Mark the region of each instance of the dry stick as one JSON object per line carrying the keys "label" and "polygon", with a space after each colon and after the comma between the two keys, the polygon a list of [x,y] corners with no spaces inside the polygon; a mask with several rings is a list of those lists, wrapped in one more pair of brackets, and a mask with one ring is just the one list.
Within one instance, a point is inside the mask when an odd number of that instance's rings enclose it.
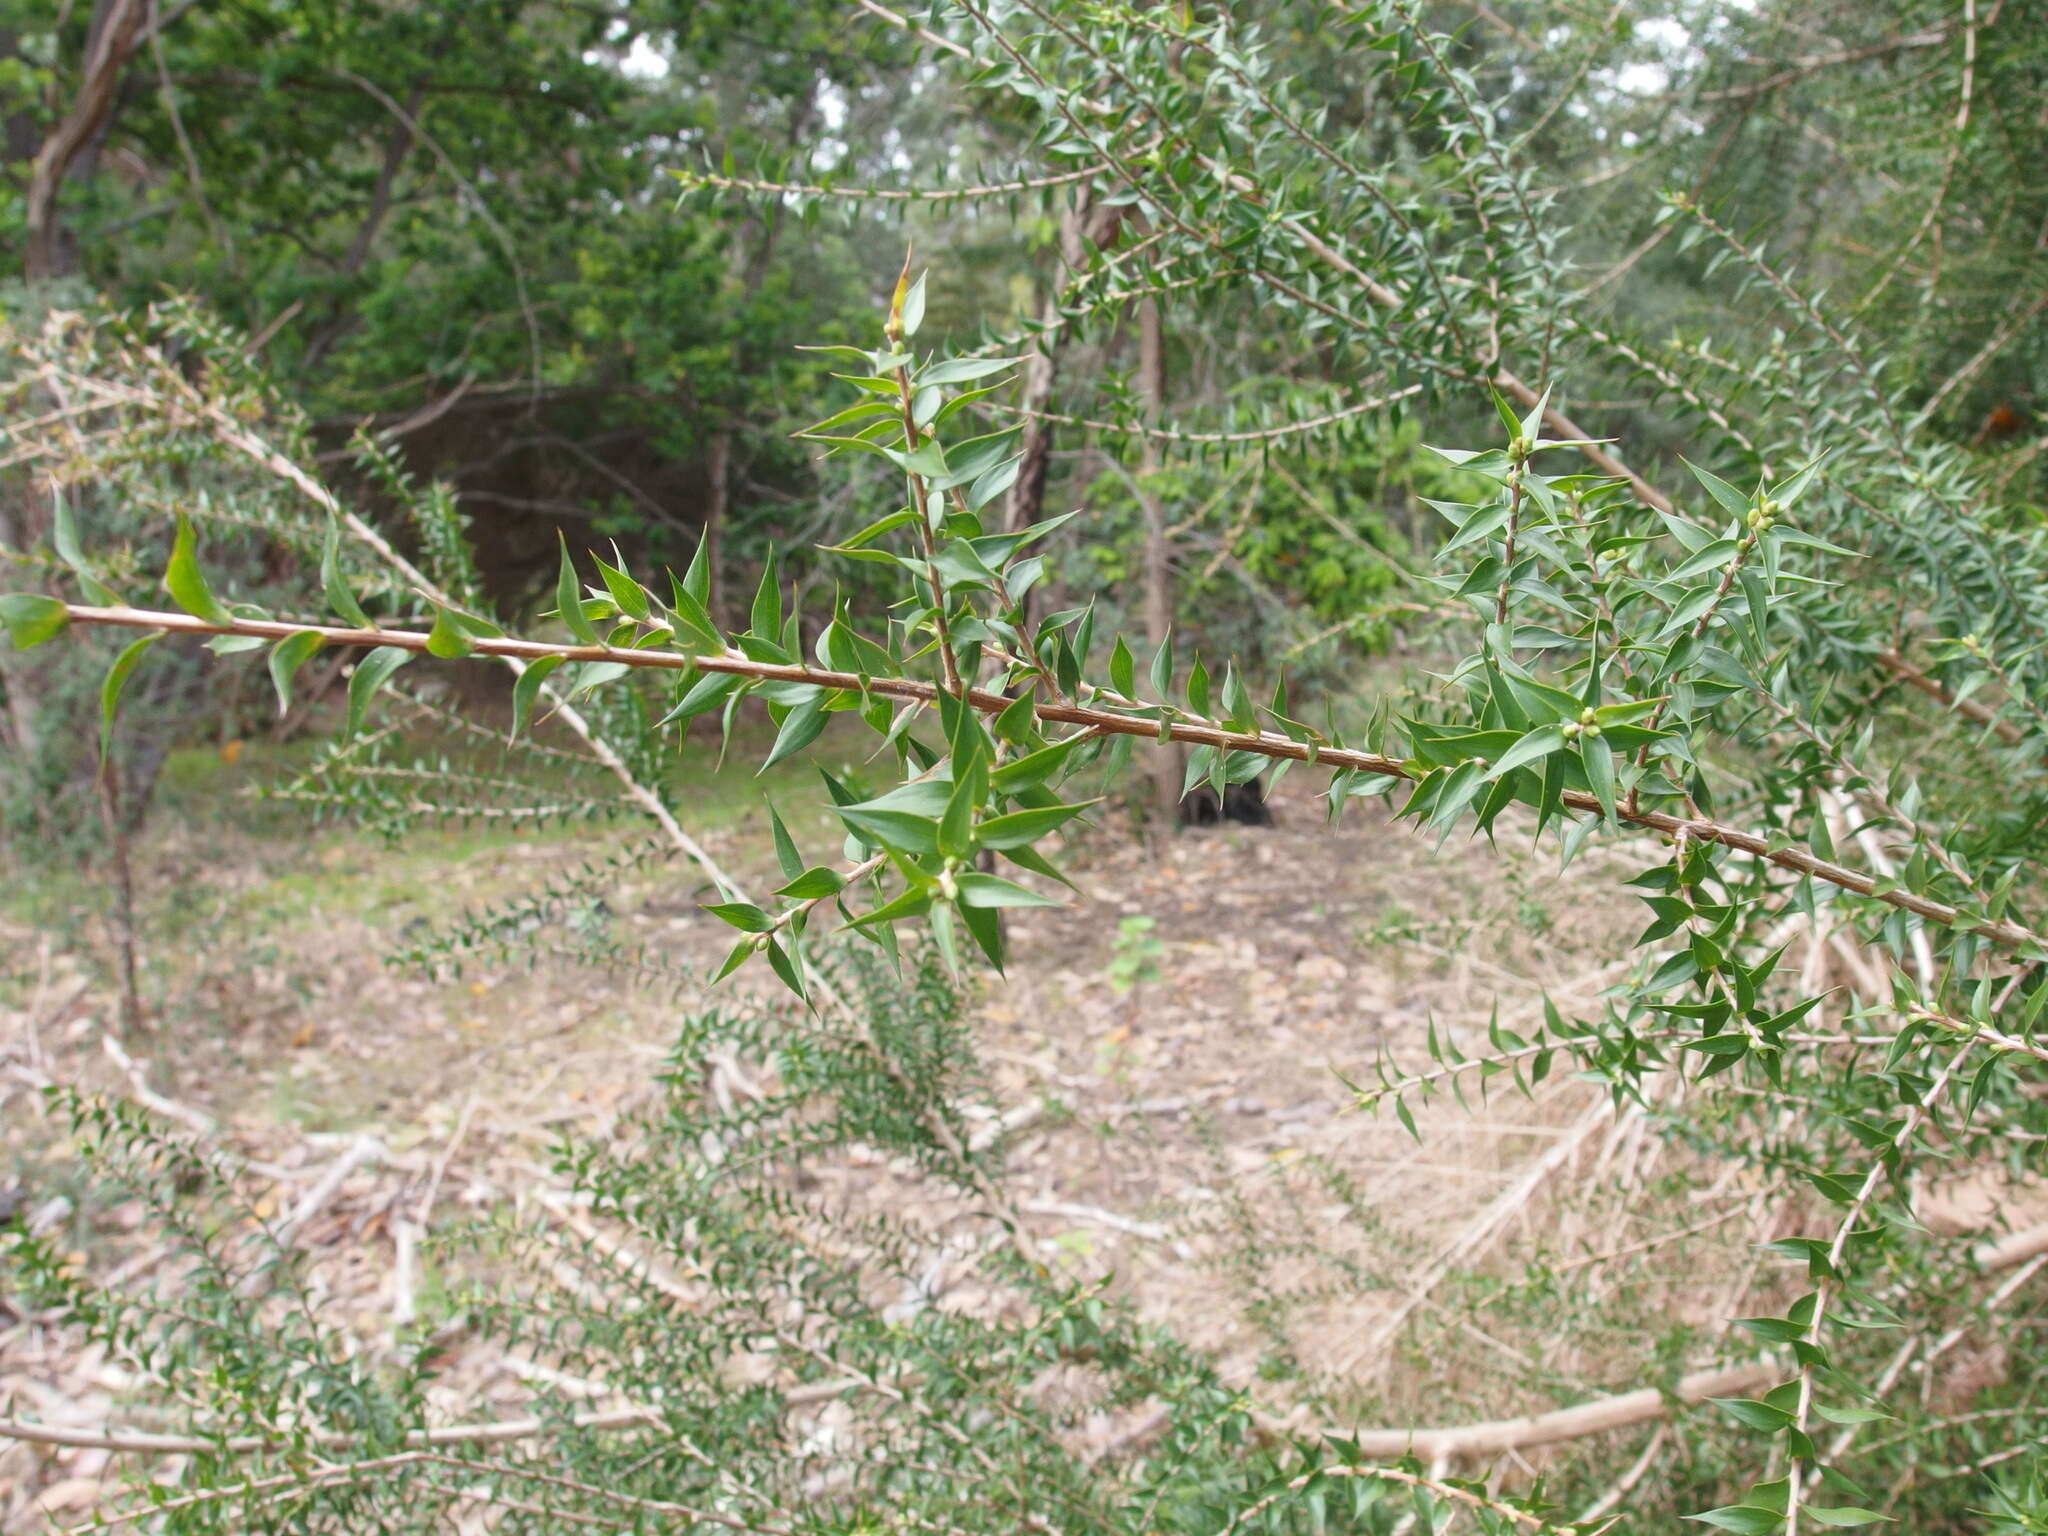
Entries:
{"label": "dry stick", "polygon": [[[1847,796],[1838,790],[1826,789],[1820,792],[1820,806],[1824,820],[1830,824],[1834,836],[1847,838],[1860,848],[1878,876],[1888,880],[1896,878],[1896,867],[1868,822],[1858,817]],[[1931,946],[1924,929],[1917,929],[1910,936],[1915,978],[1922,990],[1933,986],[1938,975]]]}
{"label": "dry stick", "polygon": [[[1830,1301],[1841,1288],[1840,1269],[1850,1238],[1887,1170],[1884,1156],[1874,1161],[1838,1225],[1826,1257],[1827,1273],[1816,1283],[1812,1316],[1806,1330],[1806,1341],[1818,1350]],[[1975,1044],[1967,1040],[1937,1075],[1906,1116],[1888,1148],[1888,1153],[1902,1153],[1945,1093],[1948,1084]],[[1789,1483],[1789,1506],[1786,1518],[1786,1536],[1797,1536],[1804,1490],[1810,1471],[1810,1458],[1795,1458]],[[1813,1367],[1808,1360],[1800,1363],[1797,1400],[1792,1427],[1805,1437],[1812,1405],[1814,1380]]]}
{"label": "dry stick", "polygon": [[699,171],[671,170],[670,175],[687,184],[722,190],[781,196],[814,196],[823,198],[938,203],[1007,196],[1085,181],[1103,173],[1108,167],[1097,163],[1074,171],[1012,181],[945,189],[845,187],[773,182],[729,177]]}
{"label": "dry stick", "polygon": [[[2048,1253],[2038,1253],[2009,1276],[1983,1303],[1986,1313],[1994,1312],[2048,1261]],[[1872,1388],[1873,1399],[1882,1399],[1890,1390],[1910,1360],[1918,1341],[1910,1340],[1896,1353]],[[1928,1352],[1920,1364],[1921,1371],[1927,1370],[1967,1335],[1968,1325],[1958,1325],[1943,1335]],[[1863,1425],[1852,1424],[1841,1427],[1824,1458],[1828,1466],[1837,1463]]]}
{"label": "dry stick", "polygon": [[[403,556],[376,529],[345,507],[327,488],[211,402],[204,400],[193,386],[180,380],[187,408],[210,423],[221,440],[297,490],[301,495],[334,517],[356,539],[428,597],[446,604],[453,600]],[[743,889],[677,821],[664,802],[637,778],[615,749],[597,733],[580,712],[547,683],[540,691],[550,703],[551,716],[583,741],[591,756],[619,781],[627,798],[653,819],[674,846],[708,875],[715,886],[735,899],[745,899]],[[512,652],[501,652],[515,676],[522,675],[531,657]],[[382,631],[372,631],[377,637],[360,642],[372,645],[385,643]]]}
{"label": "dry stick", "polygon": [[1950,143],[1939,182],[1923,218],[1874,285],[1857,303],[1857,312],[1869,309],[1890,284],[1929,232],[1936,233],[1930,289],[1939,281],[1943,245],[1936,226],[1951,190],[1963,154],[1973,106],[1978,42],[1977,0],[1963,0],[1963,55],[1958,104]]}
{"label": "dry stick", "polygon": [[1334,1371],[1343,1376],[1361,1359],[1371,1355],[1390,1342],[1412,1313],[1451,1270],[1490,1238],[1494,1232],[1525,1206],[1553,1173],[1573,1160],[1589,1137],[1613,1114],[1613,1099],[1605,1094],[1547,1152],[1532,1161],[1516,1181],[1431,1260],[1399,1306]]}
{"label": "dry stick", "polygon": [[2017,745],[2025,739],[2017,727],[1974,699],[1956,699],[1946,687],[1920,670],[1896,650],[1887,649],[1876,652],[1876,658],[1881,665],[1909,686],[1942,704],[1947,708],[1989,727],[2008,745]]}
{"label": "dry stick", "polygon": [[[1788,872],[1818,879],[1946,927],[1962,927],[2005,947],[2048,947],[2048,938],[2010,921],[1969,922],[1955,907],[1909,891],[1878,887],[1877,877],[1823,859],[1804,848],[1779,846],[1766,836],[1715,821],[1638,808],[1617,810],[1618,820],[1672,836],[1680,835],[1747,853]],[[941,690],[933,684],[909,678],[871,678],[803,665],[763,663],[734,652],[701,655],[547,643],[494,636],[473,641],[474,653],[528,663],[548,656],[577,661],[607,661],[656,670],[715,672],[932,704]],[[1177,741],[1402,780],[1417,777],[1407,764],[1380,754],[1300,742],[1276,733],[1235,731],[1217,722],[1183,716],[1164,725],[1106,708],[1033,700],[1034,716],[1043,722],[1084,726],[1101,735],[1125,735]],[[244,634],[273,640],[310,632],[332,645],[426,651],[429,635],[419,631],[370,630],[240,618],[219,625],[179,612],[65,603],[71,622],[204,635]],[[979,688],[963,688],[960,698],[977,711],[996,715],[1017,701]],[[1600,801],[1588,792],[1565,791],[1562,803],[1575,811],[1604,812]]]}
{"label": "dry stick", "polygon": [[393,1284],[394,1297],[392,1319],[394,1325],[403,1326],[416,1321],[415,1264],[418,1241],[429,1231],[433,1209],[448,1168],[467,1134],[477,1103],[477,1096],[473,1091],[466,1101],[449,1140],[435,1162],[415,1216],[409,1218],[402,1215],[392,1224],[396,1260]]}
{"label": "dry stick", "polygon": [[219,1124],[211,1116],[156,1092],[149,1087],[142,1067],[111,1034],[101,1033],[100,1042],[103,1050],[128,1078],[132,1098],[160,1116],[178,1121],[204,1137],[211,1138],[219,1132]]}
{"label": "dry stick", "polygon": [[[1663,1418],[1673,1399],[1687,1407],[1711,1397],[1740,1395],[1776,1381],[1781,1373],[1769,1360],[1704,1370],[1682,1377],[1668,1392],[1654,1388],[1606,1397],[1541,1414],[1463,1426],[1365,1429],[1329,1426],[1319,1432],[1356,1443],[1362,1455],[1395,1458],[1413,1451],[1420,1458],[1487,1456],[1580,1438]],[[70,1448],[145,1455],[248,1454],[276,1448],[284,1442],[268,1436],[206,1437],[109,1430],[82,1430],[0,1418],[0,1438]],[[602,1431],[657,1426],[661,1421],[648,1409],[635,1408],[577,1415],[567,1421],[534,1417],[448,1426],[409,1432],[405,1444],[415,1447],[497,1444],[573,1430]],[[1974,1247],[1971,1259],[1986,1273],[2012,1268],[2048,1251],[2048,1224]],[[358,1438],[342,1431],[323,1431],[311,1437],[316,1445],[336,1449],[358,1443]]]}
{"label": "dry stick", "polygon": [[273,1235],[279,1248],[291,1247],[307,1224],[337,1195],[349,1176],[364,1164],[380,1161],[386,1153],[380,1138],[366,1133],[356,1137],[294,1208]]}
{"label": "dry stick", "polygon": [[1909,427],[1916,429],[1925,426],[1938,411],[1949,395],[1972,379],[2048,306],[2048,290],[2044,290],[2030,305],[2014,314],[1966,363],[1933,392],[1926,403],[1911,419]]}
{"label": "dry stick", "polygon": [[[105,1450],[111,1453],[161,1455],[218,1454],[251,1454],[288,1447],[291,1442],[284,1437],[258,1436],[209,1437],[116,1431],[87,1431],[0,1418],[0,1438],[68,1448]],[[578,1415],[568,1420],[533,1417],[410,1431],[404,1443],[413,1447],[490,1444],[522,1440],[569,1429],[597,1431],[659,1426],[660,1419],[644,1407]],[[344,1448],[359,1444],[362,1437],[341,1431],[322,1431],[310,1437],[317,1447]]]}
{"label": "dry stick", "polygon": [[1081,427],[1168,442],[1215,444],[1262,442],[1313,431],[1359,415],[1382,409],[1389,405],[1422,392],[1427,386],[1415,384],[1312,417],[1271,427],[1228,432],[1192,432],[1141,423],[1122,423],[996,404],[991,408],[1031,419]]}
{"label": "dry stick", "polygon": [[1659,1424],[1635,1463],[1591,1505],[1582,1512],[1574,1523],[1583,1525],[1602,1516],[1617,1506],[1646,1475],[1669,1434],[1670,1424],[1665,1422]]}

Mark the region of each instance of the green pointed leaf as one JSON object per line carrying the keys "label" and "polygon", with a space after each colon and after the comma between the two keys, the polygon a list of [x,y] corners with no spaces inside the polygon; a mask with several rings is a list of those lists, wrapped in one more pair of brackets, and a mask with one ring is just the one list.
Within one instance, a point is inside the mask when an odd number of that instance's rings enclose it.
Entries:
{"label": "green pointed leaf", "polygon": [[750,903],[740,902],[727,902],[714,904],[703,904],[701,908],[728,924],[745,932],[757,934],[773,931],[774,921],[760,908]]}
{"label": "green pointed leaf", "polygon": [[1752,1400],[1715,1398],[1709,1400],[1745,1427],[1773,1434],[1791,1424],[1795,1416],[1786,1410],[1764,1402]]}
{"label": "green pointed leaf", "polygon": [[978,873],[962,873],[957,877],[961,904],[968,907],[989,908],[1058,906],[1058,902],[1001,877]]}
{"label": "green pointed leaf", "polygon": [[1667,574],[1666,580],[1684,581],[1710,571],[1724,570],[1740,549],[1739,541],[1732,539],[1718,539],[1704,546]]}
{"label": "green pointed leaf", "polygon": [[1616,784],[1613,754],[1601,740],[1582,744],[1581,755],[1589,788],[1600,804],[1607,820],[1611,823],[1616,819]]}
{"label": "green pointed leaf", "polygon": [[1816,1404],[1815,1411],[1823,1420],[1840,1425],[1847,1425],[1892,1420],[1894,1416],[1881,1410],[1856,1407],[1834,1407]]}
{"label": "green pointed leaf", "polygon": [[828,722],[824,693],[814,693],[784,715],[775,741],[760,770],[764,772],[808,747],[821,735]]}
{"label": "green pointed leaf", "polygon": [[721,651],[724,647],[724,640],[700,598],[691,590],[687,579],[678,579],[671,570],[669,576],[672,598],[671,613],[678,625],[703,646]]}
{"label": "green pointed leaf", "polygon": [[1710,1525],[1733,1532],[1738,1536],[1766,1536],[1782,1528],[1785,1518],[1783,1513],[1756,1506],[1727,1506],[1684,1517],[1688,1520]]}
{"label": "green pointed leaf", "polygon": [[836,812],[842,820],[894,852],[913,855],[938,853],[938,818],[905,811],[865,805],[836,807]]}
{"label": "green pointed leaf", "polygon": [[926,279],[928,274],[921,273],[903,292],[900,305],[900,333],[906,339],[915,335],[922,324],[926,307]]}
{"label": "green pointed leaf", "polygon": [[838,544],[821,546],[822,552],[848,554],[864,547],[883,535],[900,527],[917,523],[917,512],[911,508],[903,508],[871,523]]}
{"label": "green pointed leaf", "polygon": [[998,974],[1004,972],[1006,959],[1002,922],[998,910],[962,904],[958,909],[961,921]]}
{"label": "green pointed leaf", "polygon": [[74,573],[82,593],[90,603],[101,606],[119,606],[119,600],[116,594],[95,576],[85,560],[77,536],[68,499],[58,490],[53,492],[52,542],[59,555]]}
{"label": "green pointed leaf", "polygon": [[750,633],[757,637],[772,641],[777,638],[782,626],[782,607],[779,586],[778,563],[775,551],[771,548],[763,568],[760,582],[752,604],[750,616]]}
{"label": "green pointed leaf", "polygon": [[809,1002],[796,962],[779,941],[771,939],[764,950],[772,971],[799,1000]]}
{"label": "green pointed leaf", "polygon": [[671,710],[656,723],[658,728],[679,721],[688,721],[717,707],[740,687],[742,680],[737,673],[707,672],[700,675]]}
{"label": "green pointed leaf", "polygon": [[207,623],[224,626],[232,624],[234,616],[213,595],[196,559],[196,539],[190,520],[180,513],[177,518],[173,549],[164,576],[164,587],[185,612]]}
{"label": "green pointed leaf", "polygon": [[785,879],[794,878],[804,870],[802,858],[782,819],[771,801],[767,806],[771,827],[771,832],[781,872]]}
{"label": "green pointed leaf", "polygon": [[1012,455],[975,477],[965,494],[970,510],[979,511],[1014,485],[1020,474],[1023,461],[1021,455]]}
{"label": "green pointed leaf", "polygon": [[840,872],[824,866],[815,866],[802,871],[775,893],[779,896],[801,901],[817,900],[835,895],[845,887],[846,881]]}
{"label": "green pointed leaf", "polygon": [[891,923],[906,917],[922,915],[932,909],[933,900],[930,891],[922,886],[913,886],[886,903],[852,919],[847,926],[857,928]]}
{"label": "green pointed leaf", "polygon": [[999,793],[1014,796],[1047,783],[1065,767],[1067,760],[1082,743],[1084,737],[1069,737],[1012,762],[992,769],[991,784]]}
{"label": "green pointed leaf", "polygon": [[376,693],[401,666],[411,659],[411,653],[403,648],[385,646],[372,650],[356,664],[349,681],[347,724],[344,737],[353,737],[361,728],[370,702]]}
{"label": "green pointed leaf", "polygon": [[1527,732],[1491,766],[1488,777],[1497,779],[1519,767],[1537,761],[1562,748],[1564,744],[1564,737],[1559,726],[1552,724],[1537,727]]}
{"label": "green pointed leaf", "polygon": [[621,568],[615,568],[600,558],[592,557],[605,587],[622,614],[633,620],[647,619],[651,611],[648,593]]}
{"label": "green pointed leaf", "polygon": [[1726,481],[1694,464],[1681,458],[1687,468],[1723,509],[1734,516],[1744,516],[1750,509],[1752,500]]}
{"label": "green pointed leaf", "polygon": [[750,935],[741,938],[728,953],[724,961],[712,979],[714,985],[740,968],[756,951],[754,940]]}
{"label": "green pointed leaf", "polygon": [[353,594],[340,570],[339,559],[339,521],[329,514],[321,562],[321,578],[326,599],[330,610],[355,628],[368,630],[376,627]]}
{"label": "green pointed leaf", "polygon": [[458,659],[469,655],[474,649],[473,639],[452,621],[448,609],[435,604],[435,621],[426,643],[427,653],[441,659]]}
{"label": "green pointed leaf", "polygon": [[113,730],[121,694],[129,678],[150,647],[161,637],[160,633],[150,633],[128,644],[114,660],[102,684],[100,699],[101,726],[100,735],[100,760],[104,763],[110,750]]}
{"label": "green pointed leaf", "polygon": [[1234,661],[1227,666],[1222,693],[1223,704],[1226,711],[1226,722],[1233,730],[1249,734],[1257,731],[1257,716],[1256,707]]}
{"label": "green pointed leaf", "polygon": [[1500,393],[1496,390],[1489,388],[1489,393],[1498,415],[1511,438],[1523,435],[1523,426],[1520,416]]}
{"label": "green pointed leaf", "polygon": [[916,382],[921,386],[935,386],[974,382],[1017,366],[1024,360],[1017,358],[975,359],[963,358],[935,363],[918,372]]}
{"label": "green pointed leaf", "polygon": [[1174,652],[1170,631],[1156,651],[1150,667],[1150,680],[1155,693],[1160,700],[1170,700],[1173,696],[1171,687],[1174,674]]}
{"label": "green pointed leaf", "polygon": [[966,858],[972,851],[971,838],[974,812],[979,802],[973,774],[966,774],[959,778],[953,787],[938,826],[937,836],[938,850],[951,858]]}
{"label": "green pointed leaf", "polygon": [[267,663],[278,701],[280,718],[289,712],[292,686],[296,673],[306,661],[320,649],[324,642],[322,636],[312,631],[302,631],[281,639],[272,649]]}
{"label": "green pointed leaf", "polygon": [[1028,809],[988,818],[974,828],[974,842],[977,847],[1008,851],[1029,845],[1099,802],[1099,800]]}
{"label": "green pointed leaf", "polygon": [[69,614],[63,602],[42,593],[0,594],[0,623],[4,623],[14,649],[24,651],[46,642],[64,630],[69,621]]}
{"label": "green pointed leaf", "polygon": [[1028,691],[1019,695],[1014,701],[999,712],[992,722],[992,729],[998,738],[1013,745],[1025,743],[1035,728],[1036,722],[1033,693]]}
{"label": "green pointed leaf", "polygon": [[1111,687],[1124,698],[1135,698],[1134,660],[1122,636],[1118,635],[1114,642],[1108,665]]}
{"label": "green pointed leaf", "polygon": [[599,643],[597,634],[584,610],[581,589],[572,560],[566,546],[566,539],[558,533],[560,545],[560,559],[556,589],[557,614],[575,639],[583,645],[595,645]]}
{"label": "green pointed leaf", "polygon": [[515,680],[512,693],[512,707],[511,738],[515,739],[526,730],[535,701],[548,677],[563,664],[564,658],[552,655],[539,658],[528,664]]}
{"label": "green pointed leaf", "polygon": [[632,669],[629,665],[619,662],[591,661],[576,664],[573,679],[568,686],[568,695],[571,699],[593,692],[629,674]]}

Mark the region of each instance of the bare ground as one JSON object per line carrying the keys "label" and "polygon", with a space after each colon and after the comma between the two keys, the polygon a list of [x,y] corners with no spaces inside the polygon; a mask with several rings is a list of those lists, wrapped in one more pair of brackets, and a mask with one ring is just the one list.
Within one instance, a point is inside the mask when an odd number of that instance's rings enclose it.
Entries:
{"label": "bare ground", "polygon": [[[1526,1029],[1546,990],[1565,1010],[1589,1008],[1637,918],[1594,853],[1564,875],[1508,845],[1431,847],[1370,805],[1332,829],[1298,780],[1279,797],[1279,826],[1182,834],[1155,855],[1113,826],[1069,849],[1080,898],[1015,922],[1010,976],[977,984],[975,1006],[991,1094],[973,1113],[1013,1131],[1011,1198],[1045,1252],[1085,1273],[1111,1273],[1145,1316],[1214,1354],[1226,1376],[1311,1423],[1453,1423],[1545,1408],[1641,1379],[1646,1351],[1703,1350],[1734,1276],[1696,1271],[1688,1225],[1758,1220],[1742,1190],[1716,1187],[1668,1153],[1641,1112],[1614,1113],[1601,1089],[1560,1076],[1522,1095],[1417,1100],[1418,1139],[1384,1111],[1358,1114],[1351,1092],[1384,1058],[1425,1070],[1427,1031],[1476,1046],[1492,1017]],[[154,1261],[137,1209],[72,1208],[81,1183],[36,1090],[54,1080],[149,1094],[246,1164],[260,1212],[295,1216],[329,1306],[375,1348],[406,1309],[432,1310],[402,1256],[408,1223],[545,1195],[544,1139],[566,1127],[599,1137],[649,1094],[687,997],[547,961],[433,981],[380,963],[424,918],[581,865],[593,836],[488,843],[340,903],[322,897],[322,877],[375,861],[342,836],[293,850],[195,848],[174,831],[150,851],[154,930],[177,935],[184,963],[155,982],[176,995],[126,1065],[106,1048],[113,1003],[47,929],[15,928],[12,1006],[0,1011],[0,1116],[14,1170],[0,1179],[36,1221],[75,1234],[79,1264],[131,1274]],[[85,1427],[120,1420],[130,1377],[57,1320],[0,1311],[0,1399],[14,1416]],[[0,1448],[0,1530],[80,1518],[113,1473],[103,1450]],[[619,938],[711,961],[729,938],[670,874],[628,877],[609,917]],[[544,1370],[457,1340],[436,1408],[453,1418],[501,1414],[529,1398]],[[1531,1290],[1517,1279],[1531,1259],[1565,1271],[1578,1301],[1608,1304],[1599,1343],[1557,1323],[1555,1284]],[[747,868],[757,828],[739,824],[711,837],[714,852]],[[1566,1199],[1595,1170],[1608,1198]]]}

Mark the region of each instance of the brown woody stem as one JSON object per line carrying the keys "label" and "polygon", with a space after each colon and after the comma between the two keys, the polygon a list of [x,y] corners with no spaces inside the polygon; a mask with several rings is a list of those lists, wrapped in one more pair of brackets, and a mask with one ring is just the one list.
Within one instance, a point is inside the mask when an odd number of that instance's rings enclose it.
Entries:
{"label": "brown woody stem", "polygon": [[[2048,938],[2010,921],[1971,922],[1954,906],[1894,886],[1879,889],[1878,877],[1823,859],[1805,848],[1776,845],[1764,835],[1707,819],[1622,807],[1617,819],[1661,833],[1726,846],[1798,875],[1813,877],[1947,927],[1962,927],[2002,946],[2048,948]],[[800,665],[760,662],[731,651],[699,655],[668,651],[617,649],[601,645],[556,644],[502,637],[475,639],[471,649],[478,654],[534,660],[550,656],[576,661],[607,661],[654,670],[714,672],[931,703],[942,690],[917,679],[872,677]],[[1034,700],[1032,707],[1039,721],[1088,727],[1098,733],[1150,737],[1404,780],[1419,777],[1409,765],[1378,753],[1308,744],[1271,732],[1234,731],[1214,721],[1180,718],[1162,728],[1159,721],[1071,703]],[[347,628],[239,618],[217,625],[181,612],[64,604],[70,622],[203,635],[242,634],[274,640],[309,631],[333,646],[390,647],[424,653],[429,639],[427,632]],[[1017,701],[991,690],[962,686],[957,696],[979,712],[996,715]],[[1574,810],[1602,813],[1601,803],[1589,792],[1566,790],[1562,804]]]}

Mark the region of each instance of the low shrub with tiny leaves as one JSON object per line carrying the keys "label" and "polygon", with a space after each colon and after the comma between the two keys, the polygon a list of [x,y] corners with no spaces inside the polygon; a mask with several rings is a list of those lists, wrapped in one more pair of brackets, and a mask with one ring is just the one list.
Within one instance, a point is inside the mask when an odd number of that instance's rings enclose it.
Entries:
{"label": "low shrub with tiny leaves", "polygon": [[[1083,27],[1034,4],[962,1],[929,18],[972,91],[1025,118],[1060,183],[1136,210],[1126,244],[1074,276],[1053,316],[979,349],[924,346],[926,279],[906,265],[872,334],[831,350],[848,393],[804,440],[878,465],[902,487],[816,553],[891,588],[888,606],[799,600],[771,560],[737,625],[714,623],[705,555],[677,575],[566,547],[543,628],[512,636],[431,536],[417,565],[308,473],[302,422],[258,430],[148,348],[149,316],[115,357],[75,330],[34,340],[39,378],[79,386],[65,473],[113,492],[174,453],[254,465],[291,505],[289,546],[326,611],[263,604],[218,582],[199,534],[220,507],[172,507],[162,601],[104,563],[94,522],[66,515],[0,616],[22,650],[77,630],[133,632],[100,690],[102,731],[165,635],[258,653],[281,703],[313,656],[354,656],[338,739],[295,791],[333,800],[381,769],[379,723],[420,655],[507,667],[519,750],[573,754],[581,777],[551,800],[633,812],[713,887],[704,909],[731,933],[720,977],[752,967],[787,996],[693,1021],[666,1097],[633,1149],[564,1148],[607,1277],[596,1296],[537,1287],[478,1304],[479,1318],[630,1402],[619,1419],[554,1405],[508,1441],[428,1426],[419,1366],[382,1374],[342,1358],[311,1314],[269,1311],[204,1211],[186,1214],[191,1300],[157,1310],[95,1295],[17,1237],[14,1256],[137,1357],[175,1367],[196,1450],[182,1487],[141,1492],[164,1529],[425,1529],[457,1504],[488,1507],[493,1529],[732,1529],[769,1532],[1663,1529],[1680,1516],[1744,1536],[1895,1522],[1902,1530],[2048,1530],[2034,1450],[2048,1427],[2029,1292],[2048,1233],[1937,1234],[1918,1219],[1915,1191],[1942,1175],[1990,1173],[2027,1188],[2048,1142],[2040,825],[2048,719],[2048,534],[1889,384],[1881,351],[1714,211],[1674,193],[1659,213],[1741,298],[1715,345],[1643,343],[1598,315],[1564,255],[1563,221],[1454,47],[1404,0],[1358,0],[1327,24],[1377,68],[1387,111],[1435,152],[1426,171],[1324,121],[1245,24],[1183,6],[1113,7]],[[1521,1461],[1367,1456],[1352,1437],[1289,1428],[1099,1294],[1039,1267],[990,1145],[958,1108],[975,1060],[947,980],[1006,960],[1003,911],[1060,901],[1062,836],[1143,753],[1184,751],[1189,787],[1310,776],[1330,815],[1382,800],[1425,837],[1529,838],[1566,866],[1593,848],[1645,921],[1598,1000],[1384,1062],[1354,1096],[1417,1131],[1417,1103],[1578,1074],[1747,1189],[1777,1225],[1759,1252],[1741,1223],[1716,1233],[1746,1283],[1688,1360],[1660,1358],[1617,1388],[1677,1391],[1687,1368],[1726,1366],[1751,1385],[1704,1405],[1656,1404],[1680,1431],[1553,1486]],[[1439,541],[1414,594],[1446,656],[1421,688],[1321,710],[1193,643],[1114,634],[1092,604],[1041,612],[1050,552],[1086,533],[1082,518],[1010,519],[1025,444],[1010,382],[1030,353],[1184,289],[1188,305],[1338,362],[1361,386],[1350,405],[1176,437],[1131,404],[1128,432],[1240,453],[1412,401],[1465,428],[1440,448]],[[750,892],[693,839],[658,770],[681,732],[731,727],[744,700],[774,722],[767,765],[798,759],[835,722],[868,733],[891,782],[879,793],[821,774],[838,833],[811,847],[772,821],[773,889]],[[100,1166],[183,1211],[205,1170],[127,1109],[77,1105]],[[959,1203],[971,1251],[817,1163],[857,1145]],[[1570,400],[1611,386],[1654,392],[1686,457],[1670,464],[1580,427]],[[519,938],[512,912],[451,925],[413,956],[434,964]],[[474,810],[457,773],[428,773],[381,825]],[[1876,984],[1849,1007],[1806,962],[1826,944],[1846,945]],[[708,1109],[687,1072],[719,1045],[753,1086]],[[1942,1366],[1964,1340],[1997,1367],[1957,1394]],[[747,184],[802,210],[831,188]]]}

